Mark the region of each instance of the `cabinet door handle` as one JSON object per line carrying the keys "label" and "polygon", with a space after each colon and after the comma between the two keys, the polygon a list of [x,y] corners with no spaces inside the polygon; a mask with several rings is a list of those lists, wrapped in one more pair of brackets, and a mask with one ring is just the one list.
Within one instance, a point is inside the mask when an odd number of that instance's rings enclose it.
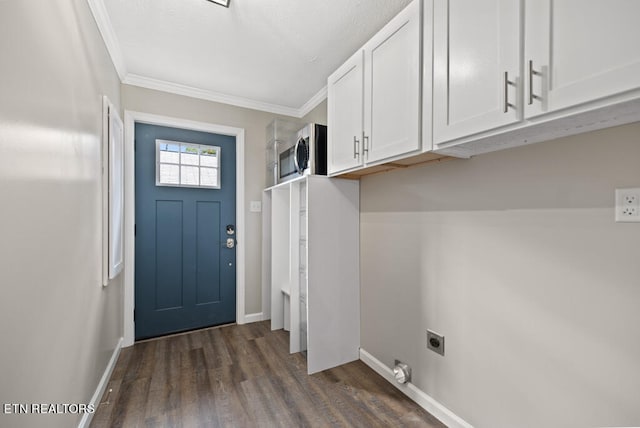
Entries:
{"label": "cabinet door handle", "polygon": [[534,99],[541,99],[541,98],[535,95],[533,91],[534,91],[533,86],[533,79],[534,75],[540,75],[543,73],[535,71],[533,65],[533,61],[529,59],[528,64],[528,81],[529,91],[528,104],[532,106]]}
{"label": "cabinet door handle", "polygon": [[363,145],[364,145],[363,149],[363,153],[367,153],[368,155],[369,149],[368,147],[369,143],[369,137],[364,134],[364,131],[363,134]]}
{"label": "cabinet door handle", "polygon": [[359,153],[357,150],[357,146],[359,145],[359,141],[356,136],[354,136],[353,145],[354,159],[356,159],[359,154]]}
{"label": "cabinet door handle", "polygon": [[515,108],[514,104],[509,103],[509,96],[508,89],[509,85],[513,85],[514,83],[509,81],[508,77],[508,73],[506,70],[504,73],[504,103],[503,112],[507,114],[509,107]]}
{"label": "cabinet door handle", "polygon": [[528,104],[531,105],[533,104],[533,61],[529,60],[528,64],[529,68],[528,78],[529,82],[529,95]]}

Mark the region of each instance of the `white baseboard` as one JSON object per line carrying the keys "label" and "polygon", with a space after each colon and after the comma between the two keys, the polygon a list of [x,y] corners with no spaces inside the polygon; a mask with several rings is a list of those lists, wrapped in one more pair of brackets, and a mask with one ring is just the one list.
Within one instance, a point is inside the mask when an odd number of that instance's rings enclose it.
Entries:
{"label": "white baseboard", "polygon": [[[110,379],[112,373],[114,369],[123,344],[123,339],[121,336],[114,350],[110,360],[94,393],[89,404],[97,411],[99,406],[101,397],[102,397]],[[85,413],[82,418],[77,428],[88,428],[95,413]]]}
{"label": "white baseboard", "polygon": [[262,312],[259,313],[247,314],[244,317],[244,323],[248,323],[259,322],[264,320],[264,316]]}
{"label": "white baseboard", "polygon": [[360,352],[360,360],[379,374],[419,405],[443,423],[450,428],[474,428],[468,423],[441,404],[411,383],[401,384],[395,381],[392,370],[363,349],[361,347]]}

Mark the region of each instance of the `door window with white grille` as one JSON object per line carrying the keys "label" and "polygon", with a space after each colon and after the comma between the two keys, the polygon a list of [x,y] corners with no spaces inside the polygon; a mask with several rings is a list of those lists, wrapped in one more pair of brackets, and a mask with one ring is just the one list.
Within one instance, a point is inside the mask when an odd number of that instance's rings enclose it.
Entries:
{"label": "door window with white grille", "polygon": [[196,187],[220,189],[220,161],[221,149],[217,146],[201,145],[156,139],[156,186]]}

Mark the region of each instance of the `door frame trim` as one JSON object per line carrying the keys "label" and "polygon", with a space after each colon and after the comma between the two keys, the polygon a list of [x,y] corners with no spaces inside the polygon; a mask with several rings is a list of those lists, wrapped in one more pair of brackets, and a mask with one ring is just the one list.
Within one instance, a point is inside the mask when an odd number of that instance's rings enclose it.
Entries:
{"label": "door frame trim", "polygon": [[[246,242],[245,231],[245,213],[244,209],[245,201],[244,159],[245,129],[241,128],[158,115],[140,112],[125,110],[124,120],[125,130],[124,165],[124,212],[124,255],[125,259],[124,274],[123,307],[123,347],[132,346],[135,339],[134,317],[135,293],[135,238],[134,234],[135,214],[135,153],[134,149],[135,123],[141,123],[234,136],[236,140],[236,225],[237,235]],[[236,246],[236,324],[245,324],[245,245],[241,239]]]}

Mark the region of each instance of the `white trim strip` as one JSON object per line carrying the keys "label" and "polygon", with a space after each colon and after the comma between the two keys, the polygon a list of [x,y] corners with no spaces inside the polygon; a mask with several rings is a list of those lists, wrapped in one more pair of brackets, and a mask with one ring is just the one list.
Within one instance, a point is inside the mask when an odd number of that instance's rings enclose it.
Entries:
{"label": "white trim strip", "polygon": [[362,348],[360,350],[360,360],[383,377],[420,406],[434,416],[449,428],[473,428],[473,426],[461,418],[411,383],[403,384],[396,383],[392,370]]}
{"label": "white trim strip", "polygon": [[121,81],[124,80],[127,73],[126,67],[120,46],[105,6],[103,0],[86,0],[102,37],[115,69]]}
{"label": "white trim strip", "polygon": [[[116,346],[101,378],[93,395],[89,404],[93,406],[96,412],[100,404],[100,400],[104,393],[108,384],[122,348],[123,338],[121,337],[116,345]],[[77,428],[89,428],[92,418],[95,413],[84,413],[84,414]]]}
{"label": "white trim strip", "polygon": [[241,128],[228,128],[234,130],[236,137],[236,300],[236,322],[239,324],[245,324],[245,281],[246,259],[246,238],[247,230],[245,224],[245,130]]}
{"label": "white trim strip", "polygon": [[298,110],[298,116],[299,118],[303,117],[312,111],[316,107],[326,99],[328,95],[328,90],[327,86],[325,86],[319,91],[301,107]]}
{"label": "white trim strip", "polygon": [[124,272],[123,297],[123,346],[128,347],[134,345],[135,335],[134,315],[135,299],[135,185],[135,147],[134,143],[135,135],[135,123],[137,116],[125,111],[125,116],[124,120],[125,126],[124,169],[124,187],[125,196],[124,207],[124,253],[125,257]]}
{"label": "white trim strip", "polygon": [[301,117],[299,109],[259,101],[198,88],[137,75],[129,73],[125,77],[122,82],[125,84],[191,97],[235,106],[295,117]]}

